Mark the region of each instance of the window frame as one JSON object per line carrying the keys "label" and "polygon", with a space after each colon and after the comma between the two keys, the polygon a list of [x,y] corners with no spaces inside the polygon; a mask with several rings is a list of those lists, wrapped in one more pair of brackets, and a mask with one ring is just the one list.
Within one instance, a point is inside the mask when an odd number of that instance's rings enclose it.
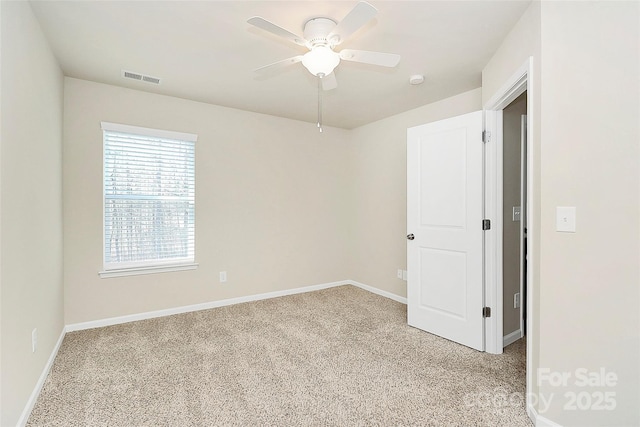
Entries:
{"label": "window frame", "polygon": [[[107,122],[101,122],[102,144],[102,202],[102,270],[98,272],[101,278],[117,277],[178,271],[193,270],[197,268],[195,244],[195,211],[193,228],[194,238],[193,259],[189,257],[180,259],[176,258],[164,261],[158,260],[151,260],[147,262],[121,262],[116,266],[112,263],[106,263],[106,211],[105,174],[106,170],[105,145],[105,132],[119,132],[149,137],[164,138],[186,141],[194,143],[194,153],[198,135],[194,134],[164,130]],[[194,159],[194,193],[195,191],[195,157]],[[195,209],[195,193],[194,195],[194,211]]]}

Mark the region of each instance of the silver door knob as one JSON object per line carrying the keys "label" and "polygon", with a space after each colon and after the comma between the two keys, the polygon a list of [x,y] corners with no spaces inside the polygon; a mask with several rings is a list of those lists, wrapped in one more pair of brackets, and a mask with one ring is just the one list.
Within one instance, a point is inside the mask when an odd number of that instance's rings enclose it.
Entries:
{"label": "silver door knob", "polygon": [[414,240],[415,238],[414,234],[408,234],[407,237],[408,240]]}

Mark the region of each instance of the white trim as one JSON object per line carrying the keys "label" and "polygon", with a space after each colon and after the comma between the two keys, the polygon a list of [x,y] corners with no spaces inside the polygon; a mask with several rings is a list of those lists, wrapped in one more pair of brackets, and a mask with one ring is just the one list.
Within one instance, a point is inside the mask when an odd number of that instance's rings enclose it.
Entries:
{"label": "white trim", "polygon": [[528,130],[527,115],[521,115],[521,141],[520,178],[521,182],[520,189],[520,200],[521,210],[519,227],[520,235],[520,251],[519,292],[520,296],[519,313],[519,328],[524,331],[524,325],[523,312],[526,302],[521,301],[524,294],[524,288],[526,281],[526,268],[530,268],[526,261],[526,253],[527,247],[525,243],[527,236],[526,231],[529,220],[527,208],[528,202],[527,185],[527,152],[530,148],[528,138]]}
{"label": "white trim", "polygon": [[384,297],[406,304],[406,298],[351,280],[339,281],[285,290],[284,290],[214,301],[153,311],[96,320],[92,321],[70,324],[66,326],[66,332],[90,329],[155,318],[197,311],[255,301],[309,292],[345,285],[352,285]]}
{"label": "white trim", "polygon": [[367,291],[393,300],[401,303],[407,305],[407,297],[402,297],[392,293],[372,287],[371,286],[354,281],[347,281],[348,283]]}
{"label": "white trim", "polygon": [[523,337],[522,331],[521,329],[517,329],[517,330],[504,336],[503,339],[503,347],[505,347],[509,345]]}
{"label": "white trim", "polygon": [[562,427],[562,425],[554,422],[545,417],[541,416],[537,412],[534,408],[528,408],[528,414],[529,418],[533,421],[535,427]]}
{"label": "white trim", "polygon": [[150,274],[190,270],[194,270],[198,268],[199,263],[190,263],[188,264],[162,265],[145,267],[138,267],[114,269],[99,271],[98,273],[101,278],[121,277],[126,276]]}
{"label": "white trim", "polygon": [[533,288],[534,286],[533,275],[536,255],[534,251],[536,230],[533,221],[533,209],[534,181],[533,173],[534,169],[533,154],[534,151],[533,146],[534,142],[533,135],[533,123],[538,120],[533,107],[535,81],[533,75],[533,56],[528,59],[527,90],[527,177],[527,204],[526,208],[527,228],[527,276],[526,309],[526,332],[527,337],[526,350],[526,367],[527,377],[526,381],[527,401],[527,407],[534,407],[531,398],[531,393],[533,381],[532,349],[533,347],[532,340],[534,336],[535,327],[533,319]]}
{"label": "white trim", "polygon": [[350,280],[334,282],[291,289],[271,292],[202,303],[159,310],[103,319],[66,325],[66,332],[96,328],[161,317],[215,308],[248,302],[256,301],[314,291],[339,286],[351,284]]}
{"label": "white trim", "polygon": [[105,122],[101,122],[101,129],[109,131],[128,133],[172,139],[193,142],[197,142],[198,135],[196,134],[187,133],[165,130],[155,129],[115,123]]}
{"label": "white trim", "polygon": [[66,333],[66,327],[63,327],[60,336],[53,349],[29,398],[17,423],[19,427],[25,426],[34,407],[52,366]]}
{"label": "white trim", "polygon": [[484,330],[485,336],[485,351],[492,354],[501,354],[503,350],[503,301],[502,270],[502,241],[501,234],[503,219],[501,202],[502,190],[502,133],[497,130],[502,128],[502,110],[485,110],[485,130],[491,133],[491,140],[484,147],[484,218],[492,220],[492,228],[484,233],[484,306],[492,308],[492,315],[485,320]]}
{"label": "white trim", "polygon": [[485,110],[502,110],[506,107],[525,91],[527,88],[527,82],[530,78],[532,73],[532,57],[529,57],[525,63],[520,66],[518,70],[512,75],[485,105]]}
{"label": "white trim", "polygon": [[[532,220],[534,218],[532,214],[534,208],[533,155],[534,150],[533,127],[537,119],[533,106],[534,90],[533,57],[529,57],[526,61],[489,101],[484,107],[488,118],[495,118],[496,114],[526,90],[527,94],[527,140],[528,144],[527,157],[527,197],[526,216],[528,220],[527,257],[527,292],[526,305],[527,309],[526,376],[526,405],[529,416],[535,424],[538,417],[533,407],[532,396],[533,375],[532,354],[532,340],[535,335],[535,327],[533,319],[533,301],[534,287],[532,266],[535,265],[535,253],[534,249],[536,230]],[[485,266],[487,270],[485,292],[491,294],[488,288],[497,287],[497,271],[493,269],[494,275],[490,275],[491,265],[495,265],[496,259],[502,258],[502,254],[494,252],[498,246],[494,244],[492,248],[486,248],[487,254],[495,258],[487,261]],[[495,322],[485,322],[486,331],[493,329],[494,342],[486,342],[495,348],[504,344],[497,340],[498,333],[502,336],[502,328],[498,329]],[[487,197],[485,201],[487,207],[501,212],[502,194],[497,194],[498,199]],[[503,317],[502,297],[496,304],[496,316]],[[498,132],[495,121],[487,120],[487,126],[492,126],[489,130],[501,135],[502,131]],[[487,168],[495,167],[496,157],[502,157],[496,154],[492,164],[488,163]],[[498,232],[497,228],[493,232]]]}
{"label": "white trim", "polygon": [[[523,93],[530,90],[532,70],[532,57],[530,57],[505,83],[485,105],[485,130],[491,133],[492,141],[485,146],[485,218],[490,218],[495,225],[485,236],[485,305],[493,308],[493,316],[485,321],[486,351],[493,354],[501,354],[503,350],[503,314],[502,251],[503,205],[502,199],[503,183],[503,153],[502,110]],[[527,126],[527,140],[532,142],[531,133],[531,126]],[[531,97],[527,99],[527,113],[530,114]],[[533,180],[528,168],[528,181]],[[529,214],[525,217],[531,218]]]}

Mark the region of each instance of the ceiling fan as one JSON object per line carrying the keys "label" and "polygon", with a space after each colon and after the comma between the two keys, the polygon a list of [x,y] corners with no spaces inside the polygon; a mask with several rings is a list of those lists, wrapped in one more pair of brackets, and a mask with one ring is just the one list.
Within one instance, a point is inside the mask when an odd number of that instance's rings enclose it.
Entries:
{"label": "ceiling fan", "polygon": [[336,52],[334,49],[355,32],[375,17],[378,10],[365,1],[361,1],[338,23],[329,18],[319,17],[308,20],[304,25],[303,38],[259,16],[252,17],[247,22],[257,27],[284,38],[298,45],[307,47],[309,51],[303,55],[299,55],[264,66],[254,70],[260,73],[285,67],[300,62],[307,68],[310,73],[319,78],[319,85],[324,90],[330,90],[337,87],[337,82],[333,71],[342,60],[394,68],[400,62],[400,56],[395,54],[347,49]]}

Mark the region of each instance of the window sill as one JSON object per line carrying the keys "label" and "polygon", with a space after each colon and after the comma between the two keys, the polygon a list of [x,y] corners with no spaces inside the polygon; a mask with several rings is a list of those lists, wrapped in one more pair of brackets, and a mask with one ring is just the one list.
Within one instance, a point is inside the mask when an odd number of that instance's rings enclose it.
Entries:
{"label": "window sill", "polygon": [[188,264],[172,264],[155,266],[145,267],[139,267],[116,269],[107,270],[98,272],[100,278],[108,278],[150,274],[179,271],[194,270],[198,267],[199,263],[190,263]]}

